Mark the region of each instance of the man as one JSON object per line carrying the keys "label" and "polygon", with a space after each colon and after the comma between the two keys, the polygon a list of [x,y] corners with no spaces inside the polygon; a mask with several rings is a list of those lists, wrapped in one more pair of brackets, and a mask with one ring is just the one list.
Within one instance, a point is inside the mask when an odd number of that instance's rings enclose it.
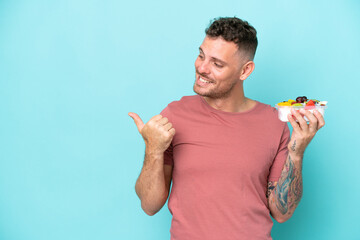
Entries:
{"label": "man", "polygon": [[[199,54],[195,62],[196,77],[193,89],[196,95],[183,97],[178,101],[171,102],[160,114],[151,118],[145,125],[136,113],[128,113],[134,120],[140,133],[143,137],[146,145],[144,165],[135,187],[137,194],[141,200],[142,209],[149,215],[153,215],[159,211],[166,202],[170,191],[171,179],[173,183],[168,205],[173,218],[170,233],[173,240],[271,239],[272,222],[270,216],[280,223],[284,222],[292,216],[302,196],[302,161],[305,149],[316,133],[325,123],[321,114],[315,111],[313,114],[306,110],[301,113],[295,111],[288,118],[293,128],[293,133],[290,140],[290,132],[287,123],[278,119],[277,110],[269,105],[244,97],[243,82],[253,71],[255,66],[253,61],[257,45],[256,30],[246,22],[235,18],[218,18],[206,30],[206,36],[199,50]],[[304,114],[310,120],[308,125],[304,118]]]}

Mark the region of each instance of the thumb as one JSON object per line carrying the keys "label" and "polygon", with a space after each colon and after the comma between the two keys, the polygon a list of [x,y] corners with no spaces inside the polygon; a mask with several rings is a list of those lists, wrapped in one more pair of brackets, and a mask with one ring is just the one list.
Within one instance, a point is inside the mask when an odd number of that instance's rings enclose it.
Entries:
{"label": "thumb", "polygon": [[141,133],[141,131],[144,126],[144,124],[140,117],[135,113],[129,112],[128,115],[132,118],[133,118],[134,121],[138,129],[139,133]]}

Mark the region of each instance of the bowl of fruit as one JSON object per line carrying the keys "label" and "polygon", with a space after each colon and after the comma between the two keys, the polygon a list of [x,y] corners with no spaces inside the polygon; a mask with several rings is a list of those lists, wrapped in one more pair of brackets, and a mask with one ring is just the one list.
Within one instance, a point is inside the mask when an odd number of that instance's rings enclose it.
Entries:
{"label": "bowl of fruit", "polygon": [[[324,116],[325,110],[327,107],[327,101],[321,101],[314,99],[309,99],[305,96],[299,96],[295,100],[289,99],[288,101],[284,101],[276,104],[275,107],[278,111],[278,116],[280,120],[284,122],[288,122],[287,114],[288,116],[288,114],[292,115],[291,110],[292,109],[299,111],[303,109],[310,111],[312,114],[315,109]],[[304,118],[307,122],[309,121],[305,115]],[[294,116],[293,117],[296,119]]]}

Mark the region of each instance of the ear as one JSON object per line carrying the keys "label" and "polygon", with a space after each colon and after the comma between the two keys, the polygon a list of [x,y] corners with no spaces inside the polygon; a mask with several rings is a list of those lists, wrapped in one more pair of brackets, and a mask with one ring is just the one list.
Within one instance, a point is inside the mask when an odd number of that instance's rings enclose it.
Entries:
{"label": "ear", "polygon": [[246,79],[253,71],[255,67],[255,66],[254,62],[250,60],[251,61],[246,62],[243,66],[241,70],[240,80],[242,80],[242,81]]}

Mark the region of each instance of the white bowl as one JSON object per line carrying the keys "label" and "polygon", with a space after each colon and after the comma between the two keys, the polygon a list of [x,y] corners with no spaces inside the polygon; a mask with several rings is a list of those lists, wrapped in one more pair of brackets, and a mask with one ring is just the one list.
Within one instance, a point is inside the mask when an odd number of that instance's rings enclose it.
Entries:
{"label": "white bowl", "polygon": [[[289,121],[287,117],[288,114],[291,114],[292,116],[291,109],[292,108],[297,111],[301,110],[299,109],[304,109],[310,111],[312,114],[314,109],[315,109],[324,116],[325,110],[327,108],[326,104],[325,106],[316,105],[311,109],[307,109],[311,106],[305,106],[305,104],[302,105],[304,106],[278,106],[276,103],[275,107],[278,111],[278,116],[280,120],[284,122],[288,122]],[[304,115],[304,119],[308,122],[309,121],[305,115]],[[296,118],[294,119],[297,121],[298,121]],[[299,113],[302,115],[303,115],[303,114]]]}

